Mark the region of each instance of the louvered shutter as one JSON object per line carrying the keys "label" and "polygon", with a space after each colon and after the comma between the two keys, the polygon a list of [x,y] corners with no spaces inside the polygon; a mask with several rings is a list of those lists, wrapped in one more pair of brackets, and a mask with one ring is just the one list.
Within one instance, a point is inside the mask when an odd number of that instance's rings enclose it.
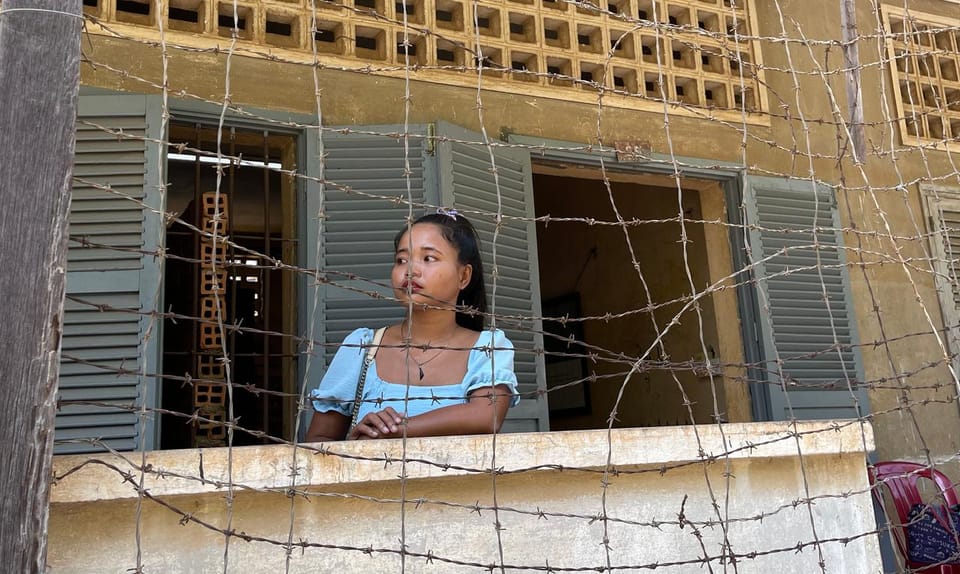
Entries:
{"label": "louvered shutter", "polygon": [[839,220],[832,191],[827,187],[806,182],[749,176],[746,197],[749,222],[754,226],[750,232],[750,242],[761,311],[758,318],[768,375],[771,415],[774,420],[856,418],[868,413],[868,403],[863,388],[856,385],[863,377],[859,349],[852,347],[858,340],[850,297],[849,279],[843,252]]}
{"label": "louvered shutter", "polygon": [[[157,327],[149,341],[145,337],[150,317],[139,312],[150,309],[159,286],[159,261],[142,253],[154,250],[159,242],[159,217],[141,204],[159,206],[159,192],[147,187],[148,174],[154,173],[158,150],[152,140],[158,139],[158,114],[153,113],[145,96],[81,96],[79,100],[72,203],[70,211],[67,285],[59,385],[61,405],[56,417],[56,453],[94,452],[104,448],[93,443],[61,441],[98,439],[111,449],[132,450],[139,447],[140,432],[146,433],[146,448],[154,447],[153,425],[141,429],[136,414],[130,409],[145,401],[154,406],[156,387],[152,377],[141,386],[139,374],[145,359],[148,373],[157,372]],[[86,401],[100,404],[73,404],[69,401]]]}
{"label": "louvered shutter", "polygon": [[[547,431],[549,426],[546,396],[536,392],[545,388],[545,371],[542,353],[537,353],[534,349],[542,349],[541,321],[533,318],[541,316],[536,235],[533,221],[534,213],[530,159],[527,150],[494,147],[494,161],[490,156],[490,148],[481,144],[482,136],[445,123],[439,123],[436,130],[438,138],[437,150],[438,176],[442,203],[464,211],[477,228],[483,245],[483,261],[487,277],[487,293],[497,317],[497,327],[505,331],[515,347],[515,370],[524,396],[520,405],[510,410],[503,432]],[[498,212],[503,216],[498,234],[494,217]],[[493,282],[494,261],[498,272],[495,289]],[[498,177],[494,179],[494,163]]]}
{"label": "louvered shutter", "polygon": [[[403,133],[403,126],[352,126],[346,133],[324,132],[322,138],[325,188],[314,182],[308,185],[306,202],[307,208],[306,260],[309,268],[316,268],[327,283],[321,284],[314,312],[314,287],[310,285],[305,289],[306,299],[301,307],[304,314],[302,325],[313,325],[313,339],[326,346],[316,351],[306,387],[313,388],[318,384],[326,365],[336,352],[338,344],[355,328],[363,326],[373,328],[398,322],[404,317],[404,307],[393,301],[377,298],[369,293],[392,296],[389,286],[393,260],[395,234],[406,224],[408,205],[393,200],[408,198],[406,165],[409,161],[409,184],[413,202],[417,204],[424,202],[424,137],[410,137],[406,151],[402,139],[375,134]],[[317,170],[320,160],[319,145],[312,137],[307,146],[309,158],[308,170]],[[408,129],[411,134],[422,136],[426,131],[421,125]],[[421,215],[422,209],[414,209],[414,216]]]}
{"label": "louvered shutter", "polygon": [[953,358],[954,373],[960,374],[960,282],[958,278],[960,274],[960,188],[929,187],[925,186],[923,192],[931,234],[931,248],[934,261],[936,286],[944,323],[947,328],[947,344]]}

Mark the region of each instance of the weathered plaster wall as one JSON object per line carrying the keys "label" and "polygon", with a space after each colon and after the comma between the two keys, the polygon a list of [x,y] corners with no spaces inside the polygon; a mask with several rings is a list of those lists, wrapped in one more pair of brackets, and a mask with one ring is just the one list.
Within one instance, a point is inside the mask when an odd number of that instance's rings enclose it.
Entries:
{"label": "weathered plaster wall", "polygon": [[[926,449],[936,460],[960,449],[957,391],[932,331],[943,327],[932,276],[922,258],[926,256],[927,243],[919,239],[927,230],[920,203],[918,180],[947,177],[945,184],[960,186],[955,161],[942,151],[902,148],[894,119],[897,115],[889,73],[877,63],[887,55],[876,37],[877,21],[873,3],[856,3],[860,34],[873,35],[859,43],[868,153],[872,154],[863,166],[853,166],[841,135],[835,127],[820,124],[820,120],[837,121],[830,102],[833,97],[845,111],[846,100],[842,74],[820,75],[820,70],[838,68],[843,56],[836,42],[810,48],[794,43],[788,51],[783,44],[766,44],[763,52],[771,94],[771,110],[789,113],[793,121],[773,121],[769,136],[786,149],[769,148],[763,153],[748,147],[747,159],[752,166],[808,179],[812,172],[817,179],[846,187],[837,194],[845,235],[847,261],[855,264],[850,270],[867,380],[880,381],[869,394],[877,434],[878,460],[901,458],[926,461]],[[782,32],[776,6],[791,18],[784,24],[787,36],[839,40],[840,8],[834,3],[787,2],[761,3],[760,35],[775,36]],[[909,9],[957,18],[956,4],[934,1],[909,2]],[[823,159],[811,161],[792,154],[793,149],[823,154]],[[841,163],[834,159],[842,149],[845,157]],[[800,111],[807,122],[798,121]]]}
{"label": "weathered plaster wall", "polygon": [[[300,451],[298,495],[292,500],[283,493],[290,486],[291,448],[278,446],[204,450],[202,462],[195,450],[149,453],[145,489],[160,501],[144,500],[139,514],[135,487],[103,464],[88,464],[56,483],[51,508],[48,561],[52,573],[124,572],[136,565],[138,549],[146,571],[176,573],[221,571],[250,573],[286,571],[286,540],[293,541],[289,572],[396,572],[401,564],[397,551],[402,538],[410,555],[406,560],[407,572],[476,572],[501,561],[508,566],[587,568],[612,565],[631,572],[655,563],[665,572],[702,572],[698,557],[716,556],[725,536],[734,553],[741,555],[737,572],[816,572],[822,559],[828,573],[880,573],[876,535],[871,503],[867,486],[863,447],[872,447],[871,429],[847,424],[838,432],[808,422],[793,430],[785,424],[726,425],[723,438],[715,425],[603,431],[498,436],[496,466],[507,472],[496,477],[496,502],[501,511],[473,509],[494,504],[493,477],[460,468],[481,470],[492,465],[490,437],[458,437],[409,440],[407,457],[454,465],[450,468],[408,462],[404,491],[397,476],[400,471],[401,440],[331,443],[331,451],[360,458],[346,459]],[[139,455],[127,460],[108,455],[56,457],[55,472],[59,475],[94,459],[116,466],[138,477]],[[698,447],[717,455],[727,443],[731,458],[700,464]],[[228,458],[237,488],[229,511],[225,499]],[[608,453],[620,473],[601,479]],[[565,469],[518,472],[547,461]],[[223,529],[236,531],[225,554]],[[704,524],[722,517],[728,520],[724,529]],[[199,467],[205,468],[205,484],[196,480]],[[611,521],[591,520],[604,510]],[[817,500],[813,506],[793,502],[809,498]],[[398,498],[409,500],[401,516]],[[540,511],[576,516],[539,516]],[[689,523],[676,524],[679,513]],[[607,537],[609,556],[601,543]]]}
{"label": "weathered plaster wall", "polygon": [[[486,131],[492,135],[516,133],[581,143],[633,139],[647,141],[655,152],[733,162],[745,160],[750,172],[810,178],[846,187],[837,194],[849,252],[854,299],[867,379],[881,383],[870,391],[870,409],[875,415],[880,459],[925,459],[927,450],[936,458],[948,456],[960,449],[960,412],[955,398],[956,387],[942,361],[943,353],[931,331],[943,328],[932,277],[923,261],[928,246],[916,238],[925,231],[917,180],[940,179],[942,184],[960,186],[954,159],[941,151],[901,148],[898,135],[889,120],[896,114],[888,74],[879,64],[882,48],[873,36],[860,43],[867,145],[872,154],[862,166],[852,164],[833,103],[845,108],[842,74],[820,72],[837,69],[841,60],[839,7],[834,2],[785,1],[756,3],[760,37],[829,40],[809,45],[796,42],[764,42],[762,50],[772,117],[769,126],[744,125],[709,123],[695,118],[671,116],[667,127],[662,114],[492,92],[482,93]],[[394,124],[404,121],[404,80],[331,70],[319,70],[321,119],[325,125]],[[231,59],[230,97],[236,105],[316,114],[317,101],[311,67],[237,56]],[[85,52],[99,65],[82,67],[84,85],[137,92],[156,92],[161,78],[161,56],[156,46],[93,35],[84,39]],[[445,120],[474,130],[479,128],[476,90],[413,81],[410,86],[410,122]],[[226,54],[182,52],[171,46],[167,81],[173,96],[182,91],[219,103],[224,98]],[[909,2],[911,9],[955,18],[955,3],[921,0]],[[871,2],[856,3],[860,33],[873,34],[878,22]]]}

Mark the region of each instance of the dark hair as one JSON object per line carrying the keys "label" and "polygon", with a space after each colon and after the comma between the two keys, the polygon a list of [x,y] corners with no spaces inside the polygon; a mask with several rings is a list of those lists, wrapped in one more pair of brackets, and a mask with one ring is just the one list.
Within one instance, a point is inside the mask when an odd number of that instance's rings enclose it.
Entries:
{"label": "dark hair", "polygon": [[400,230],[394,238],[394,247],[396,251],[403,235],[410,228],[418,224],[433,224],[439,228],[444,239],[458,250],[458,262],[462,265],[470,265],[472,269],[471,279],[467,286],[458,293],[457,301],[456,324],[475,331],[482,331],[484,327],[484,317],[487,311],[487,305],[479,237],[474,227],[466,218],[459,214],[449,214],[440,212],[424,215],[415,220],[410,226]]}

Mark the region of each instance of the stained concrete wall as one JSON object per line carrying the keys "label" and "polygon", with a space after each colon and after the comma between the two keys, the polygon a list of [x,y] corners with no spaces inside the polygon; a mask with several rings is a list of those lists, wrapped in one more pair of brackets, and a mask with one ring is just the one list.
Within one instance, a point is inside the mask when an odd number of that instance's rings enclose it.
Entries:
{"label": "stained concrete wall", "polygon": [[[405,450],[400,440],[330,443],[324,455],[302,448],[275,446],[157,452],[125,458],[113,455],[56,457],[49,532],[49,571],[74,574],[128,571],[140,562],[146,572],[397,572],[401,539],[406,546],[406,572],[483,572],[504,565],[507,571],[554,568],[601,569],[609,564],[626,573],[657,565],[657,572],[704,572],[703,556],[710,556],[713,571],[723,568],[717,557],[724,545],[737,556],[738,573],[815,572],[821,560],[827,573],[881,573],[863,449],[872,447],[871,428],[842,422],[836,432],[815,424],[758,423],[726,426],[722,435],[717,425],[514,435],[492,437],[452,437],[408,440]],[[142,468],[145,498],[137,500]],[[231,505],[227,505],[229,477],[234,485]],[[235,533],[226,547],[223,530]],[[483,469],[499,468],[496,477]],[[289,469],[299,469],[295,483]]]}
{"label": "stained concrete wall", "polygon": [[[874,413],[880,459],[926,459],[928,451],[936,461],[953,455],[960,444],[960,421],[954,385],[933,332],[943,326],[932,276],[921,263],[927,249],[917,181],[947,177],[942,183],[959,186],[954,159],[941,150],[902,148],[892,116],[895,110],[889,74],[879,62],[884,53],[881,42],[871,35],[860,42],[866,135],[870,157],[860,166],[851,163],[834,105],[846,109],[842,74],[821,74],[822,69],[836,70],[841,60],[839,7],[833,2],[784,1],[756,3],[759,36],[771,39],[785,36],[828,41],[814,43],[762,41],[762,54],[770,104],[769,125],[739,124],[723,124],[674,115],[666,126],[662,114],[489,91],[482,92],[484,126],[490,135],[522,134],[580,143],[612,142],[640,137],[655,152],[732,162],[745,161],[750,172],[810,178],[846,187],[837,194],[849,252],[854,303],[868,381],[882,382],[869,392],[870,410]],[[325,125],[390,124],[444,120],[473,130],[480,129],[476,89],[412,81],[408,93],[402,79],[324,69],[315,71],[323,92],[319,101]],[[318,102],[312,67],[237,55],[230,60],[230,101],[241,106],[316,114]],[[91,34],[85,40],[85,52],[98,66],[83,65],[82,80],[86,86],[154,94],[163,79],[163,60],[156,46]],[[170,47],[166,76],[171,94],[189,93],[219,104],[224,98],[227,56],[221,51],[190,52]],[[857,2],[857,21],[862,34],[874,34],[878,24],[873,3]],[[910,1],[910,9],[955,18],[955,4],[933,0]]]}

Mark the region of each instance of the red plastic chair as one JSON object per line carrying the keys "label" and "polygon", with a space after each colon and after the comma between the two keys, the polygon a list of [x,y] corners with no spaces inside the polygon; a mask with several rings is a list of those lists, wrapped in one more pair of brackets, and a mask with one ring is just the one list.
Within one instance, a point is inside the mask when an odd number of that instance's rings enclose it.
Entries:
{"label": "red plastic chair", "polygon": [[[919,504],[929,504],[936,507],[953,507],[960,504],[957,494],[950,479],[939,471],[919,464],[908,462],[891,461],[877,463],[869,468],[871,485],[882,484],[889,490],[897,512],[898,524],[891,523],[892,534],[899,552],[904,560],[905,566],[915,573],[944,574],[960,574],[960,565],[948,564],[932,566],[926,563],[921,563],[910,560],[907,552],[908,544],[906,526],[911,508]],[[939,494],[933,501],[924,501],[921,497],[918,485],[919,480],[928,480],[933,482],[939,490]],[[882,506],[884,505],[883,494],[880,488],[873,488],[873,495]],[[949,524],[949,517],[944,515],[941,523]]]}

